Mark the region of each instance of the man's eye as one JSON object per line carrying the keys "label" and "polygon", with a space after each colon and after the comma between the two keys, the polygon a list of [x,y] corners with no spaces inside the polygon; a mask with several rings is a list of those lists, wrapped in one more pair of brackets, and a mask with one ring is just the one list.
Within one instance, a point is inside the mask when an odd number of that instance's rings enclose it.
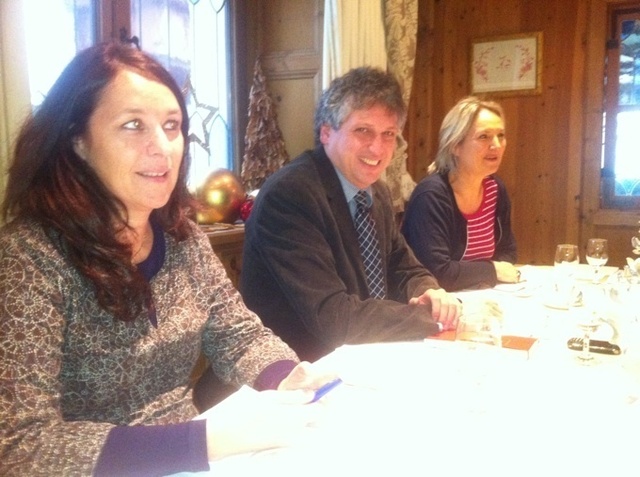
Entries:
{"label": "man's eye", "polygon": [[141,129],[142,124],[140,120],[136,119],[134,119],[124,124],[123,126],[125,129],[129,129],[134,130]]}
{"label": "man's eye", "polygon": [[387,131],[383,133],[383,136],[388,139],[395,139],[397,135],[398,134],[394,131]]}
{"label": "man's eye", "polygon": [[359,127],[354,130],[355,131],[355,135],[361,140],[368,141],[370,141],[374,139],[375,135],[371,130],[365,127]]}

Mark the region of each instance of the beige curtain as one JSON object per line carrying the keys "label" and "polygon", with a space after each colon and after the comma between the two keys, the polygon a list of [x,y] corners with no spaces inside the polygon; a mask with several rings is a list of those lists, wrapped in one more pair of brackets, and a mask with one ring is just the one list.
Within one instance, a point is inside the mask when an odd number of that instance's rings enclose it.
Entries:
{"label": "beige curtain", "polygon": [[[386,46],[388,58],[388,68],[396,77],[402,86],[405,103],[408,107],[411,92],[415,62],[417,35],[418,11],[418,0],[384,0],[384,15],[386,35]],[[405,203],[416,185],[406,168],[407,152],[407,142],[401,135],[392,163],[386,170],[387,182],[391,190],[397,211],[403,211]]]}
{"label": "beige curtain", "polygon": [[[415,60],[418,0],[325,0],[323,64],[323,88],[326,88],[332,79],[345,73],[351,68],[367,65],[387,69],[396,75],[402,86],[405,103],[409,104]],[[395,206],[398,211],[404,210],[404,205],[415,185],[406,168],[407,144],[403,137],[400,137],[394,159],[385,174],[385,178],[392,192]]]}
{"label": "beige curtain", "polygon": [[325,0],[323,48],[323,89],[327,87],[331,80],[345,73],[353,68],[366,65],[386,69],[387,65],[382,0]]}
{"label": "beige curtain", "polygon": [[0,4],[0,134],[0,201],[3,200],[6,184],[6,175],[12,147],[12,143],[23,120],[30,111],[30,97],[26,61],[26,48],[24,35],[23,8],[23,0],[6,1],[2,0]]}

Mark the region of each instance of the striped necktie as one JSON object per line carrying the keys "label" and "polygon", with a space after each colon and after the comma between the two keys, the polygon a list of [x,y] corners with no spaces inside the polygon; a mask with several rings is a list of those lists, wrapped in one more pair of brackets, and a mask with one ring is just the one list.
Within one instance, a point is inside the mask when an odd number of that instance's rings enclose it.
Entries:
{"label": "striped necktie", "polygon": [[361,253],[367,277],[368,285],[371,297],[381,299],[385,298],[385,286],[381,255],[375,227],[375,222],[370,212],[367,202],[367,192],[361,189],[355,196],[356,209],[355,216],[355,226],[359,241]]}

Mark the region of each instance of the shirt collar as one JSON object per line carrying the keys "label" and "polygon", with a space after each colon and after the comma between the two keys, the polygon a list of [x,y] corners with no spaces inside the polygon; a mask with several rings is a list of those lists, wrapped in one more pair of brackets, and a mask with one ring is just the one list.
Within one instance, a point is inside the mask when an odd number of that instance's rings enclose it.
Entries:
{"label": "shirt collar", "polygon": [[[346,179],[339,169],[333,165],[338,177],[346,199],[347,203],[351,203],[356,195],[361,189],[358,188]],[[372,203],[372,195],[371,188],[370,186],[364,189],[367,193],[367,202],[370,207]]]}

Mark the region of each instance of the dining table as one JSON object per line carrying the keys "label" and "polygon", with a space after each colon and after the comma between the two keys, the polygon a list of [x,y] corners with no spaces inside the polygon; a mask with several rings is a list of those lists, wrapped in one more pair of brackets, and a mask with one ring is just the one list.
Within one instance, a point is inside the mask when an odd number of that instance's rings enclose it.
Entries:
{"label": "dining table", "polygon": [[[312,365],[319,371],[335,372],[343,381],[314,405],[322,406],[321,420],[292,446],[234,456],[212,462],[208,472],[178,474],[182,476],[266,476],[513,476],[640,476],[640,285],[625,279],[616,267],[603,267],[596,273],[587,265],[580,265],[571,280],[579,300],[569,305],[558,299],[553,266],[521,265],[521,282],[456,293],[465,307],[480,303],[496,303],[501,313],[503,346],[470,346],[450,333],[417,341],[344,345]],[[568,349],[567,340],[581,336],[579,325],[586,317],[596,318],[600,324],[591,338],[619,345],[620,354],[594,354],[588,364],[578,359],[579,351]],[[256,392],[246,387],[238,392]]]}

